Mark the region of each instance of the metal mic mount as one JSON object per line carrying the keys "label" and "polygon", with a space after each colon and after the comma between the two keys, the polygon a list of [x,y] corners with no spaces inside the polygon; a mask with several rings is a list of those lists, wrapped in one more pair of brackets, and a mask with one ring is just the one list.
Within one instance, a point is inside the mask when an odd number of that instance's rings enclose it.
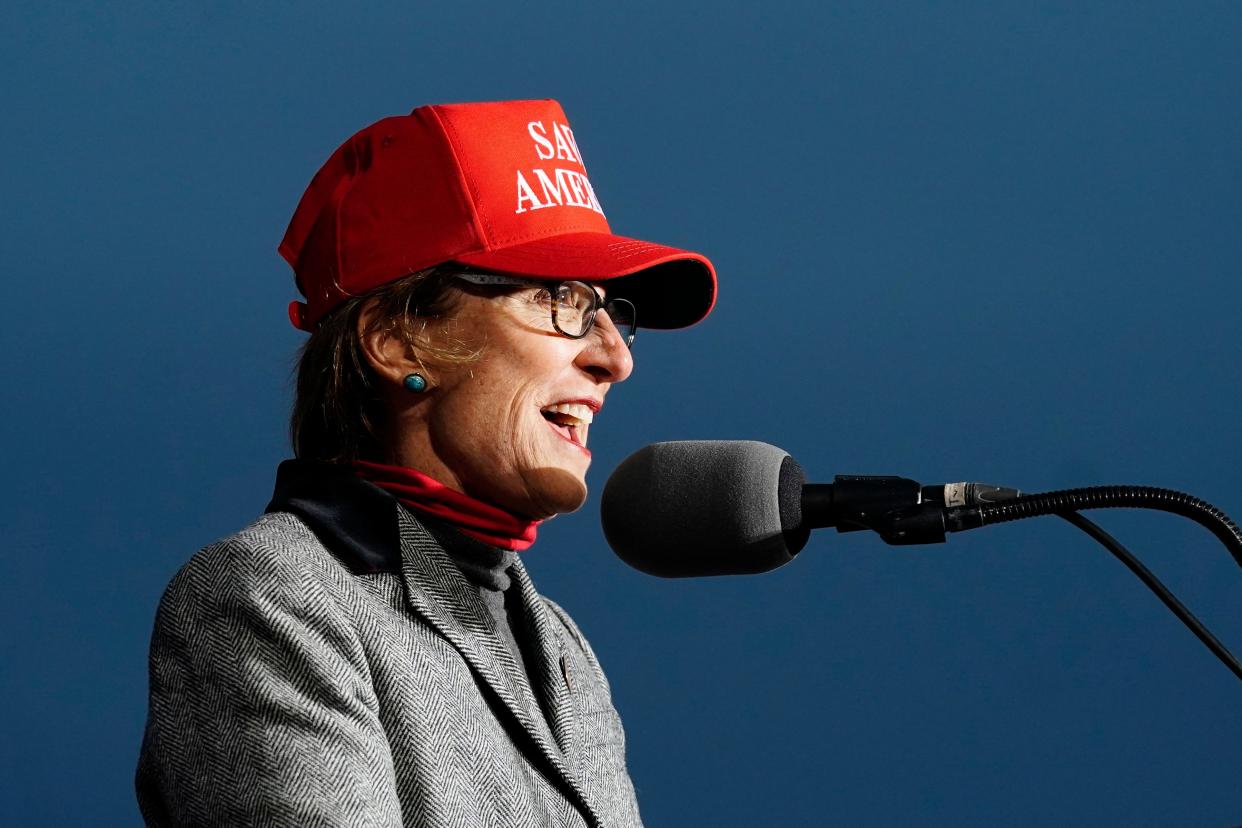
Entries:
{"label": "metal mic mount", "polygon": [[947,532],[976,528],[969,507],[998,503],[1022,496],[1017,489],[977,483],[953,483],[935,486],[924,486],[914,480],[893,476],[837,475],[832,484],[808,484],[803,486],[802,501],[803,528],[835,527],[839,533],[868,529],[875,532],[886,542],[893,545],[945,543]]}

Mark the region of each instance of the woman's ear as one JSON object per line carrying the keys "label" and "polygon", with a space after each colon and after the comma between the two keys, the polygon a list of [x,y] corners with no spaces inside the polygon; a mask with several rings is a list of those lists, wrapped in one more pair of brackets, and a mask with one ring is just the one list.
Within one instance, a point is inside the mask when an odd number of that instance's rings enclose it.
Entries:
{"label": "woman's ear", "polygon": [[379,301],[373,298],[365,302],[358,315],[356,333],[362,353],[371,369],[383,380],[399,387],[408,375],[417,372],[426,375],[426,368],[399,331],[394,330],[392,326],[384,324],[376,324],[380,312]]}

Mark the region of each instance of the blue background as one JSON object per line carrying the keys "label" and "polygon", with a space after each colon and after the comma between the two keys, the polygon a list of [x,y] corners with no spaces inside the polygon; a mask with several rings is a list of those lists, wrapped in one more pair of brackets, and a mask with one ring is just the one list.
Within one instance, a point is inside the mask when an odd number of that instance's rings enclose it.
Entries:
{"label": "blue background", "polygon": [[[3,110],[4,428],[3,760],[0,809],[9,825],[137,824],[131,781],[145,714],[146,648],[156,602],[169,577],[196,548],[245,524],[262,510],[283,456],[293,354],[302,337],[285,320],[294,286],[274,248],[311,173],[348,134],[380,117],[432,102],[554,96],[565,105],[614,230],[711,254],[722,277],[717,312],[687,332],[640,335],[635,376],[613,394],[592,431],[594,497],[581,512],[549,522],[525,558],[540,587],[574,612],[604,660],[628,731],[631,772],[649,825],[1221,825],[1242,823],[1242,687],[1130,573],[1084,535],[1051,517],[953,537],[944,547],[889,548],[874,537],[820,532],[791,566],[761,577],[662,582],[628,569],[605,548],[595,499],[609,471],[628,453],[657,439],[752,438],[782,445],[819,481],[838,473],[897,473],[925,481],[988,480],[1034,490],[1121,481],[1184,488],[1239,516],[1237,323],[1242,255],[1242,5],[1235,3],[572,3],[528,4],[8,3],[2,13]],[[1166,514],[1099,514],[1234,651],[1242,651],[1242,574],[1208,532]]]}

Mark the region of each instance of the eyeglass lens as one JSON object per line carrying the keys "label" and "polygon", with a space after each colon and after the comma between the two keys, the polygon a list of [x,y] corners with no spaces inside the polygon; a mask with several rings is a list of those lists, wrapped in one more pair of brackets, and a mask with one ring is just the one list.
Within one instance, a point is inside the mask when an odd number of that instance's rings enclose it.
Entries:
{"label": "eyeglass lens", "polygon": [[627,300],[618,298],[608,300],[604,305],[604,309],[626,343],[627,347],[631,347],[636,335],[636,325],[635,308],[633,304]]}
{"label": "eyeglass lens", "polygon": [[[579,282],[565,282],[558,285],[553,310],[553,319],[555,326],[561,333],[574,338],[582,337],[592,328],[597,307],[598,295],[589,285]],[[635,334],[635,314],[633,305],[625,299],[606,300],[603,308],[627,345],[631,345]]]}

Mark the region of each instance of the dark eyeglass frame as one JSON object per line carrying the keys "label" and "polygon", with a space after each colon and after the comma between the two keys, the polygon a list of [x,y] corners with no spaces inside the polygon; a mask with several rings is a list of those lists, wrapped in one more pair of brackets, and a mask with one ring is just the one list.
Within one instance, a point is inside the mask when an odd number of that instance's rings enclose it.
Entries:
{"label": "dark eyeglass frame", "polygon": [[[465,271],[451,273],[453,277],[475,285],[488,286],[509,286],[516,287],[533,286],[548,289],[552,295],[551,312],[553,326],[557,333],[571,339],[581,339],[588,335],[594,327],[596,314],[601,308],[607,313],[628,349],[632,348],[637,332],[636,309],[633,303],[628,300],[618,297],[603,299],[591,284],[580,280],[538,280],[494,274]],[[561,286],[570,284],[581,285],[589,289],[593,298],[593,307],[589,310],[581,333],[569,333],[561,327],[558,317],[559,302],[555,301],[556,294]],[[614,322],[617,317],[611,309],[622,304],[628,307],[630,322],[628,335]]]}

